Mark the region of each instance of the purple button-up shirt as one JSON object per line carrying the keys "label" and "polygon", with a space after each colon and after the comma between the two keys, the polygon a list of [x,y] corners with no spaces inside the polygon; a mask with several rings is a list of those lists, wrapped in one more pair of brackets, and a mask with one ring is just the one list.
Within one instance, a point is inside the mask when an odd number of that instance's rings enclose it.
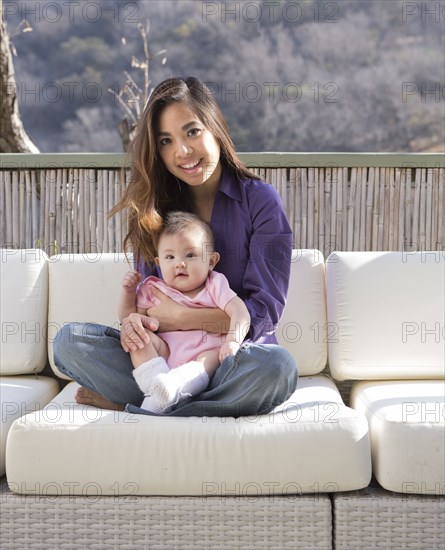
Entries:
{"label": "purple button-up shirt", "polygon": [[[220,186],[216,195],[210,223],[215,237],[215,248],[222,257],[214,269],[226,275],[231,287],[245,303],[251,316],[251,328],[247,340],[257,343],[276,343],[275,330],[280,319],[285,305],[289,283],[292,247],[292,233],[278,193],[273,187],[260,180],[254,179],[247,179],[240,182],[232,170],[226,167],[222,171]],[[154,272],[146,264],[143,269],[146,277]]]}

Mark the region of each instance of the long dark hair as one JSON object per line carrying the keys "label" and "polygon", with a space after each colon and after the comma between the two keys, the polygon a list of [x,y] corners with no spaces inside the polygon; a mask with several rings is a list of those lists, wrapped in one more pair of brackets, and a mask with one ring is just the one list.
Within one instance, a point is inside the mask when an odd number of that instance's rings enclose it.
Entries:
{"label": "long dark hair", "polygon": [[110,212],[111,216],[126,208],[129,222],[129,230],[124,240],[124,250],[132,249],[138,263],[142,260],[152,263],[156,254],[156,246],[157,236],[162,225],[162,219],[170,210],[183,210],[194,211],[193,201],[187,185],[180,182],[167,170],[159,154],[157,140],[160,114],[165,107],[176,102],[184,103],[194,112],[209,132],[214,136],[220,147],[220,157],[221,163],[233,169],[240,180],[255,177],[239,159],[229,133],[225,119],[213,95],[204,82],[193,76],[185,79],[173,78],[165,80],[154,89],[146,105],[137,127],[135,137],[129,149],[131,157],[131,169],[130,182],[122,198]]}

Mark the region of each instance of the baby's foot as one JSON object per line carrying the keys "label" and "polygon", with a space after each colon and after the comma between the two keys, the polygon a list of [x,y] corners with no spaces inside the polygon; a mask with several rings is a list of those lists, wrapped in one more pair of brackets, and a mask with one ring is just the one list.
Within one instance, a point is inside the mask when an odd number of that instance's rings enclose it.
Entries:
{"label": "baby's foot", "polygon": [[150,386],[149,391],[141,407],[156,413],[164,413],[168,412],[183,398],[190,397],[190,394],[182,394],[181,390],[182,386],[177,386],[177,381],[173,379],[171,375],[172,371],[157,375]]}
{"label": "baby's foot", "polygon": [[84,387],[80,387],[76,392],[75,399],[78,404],[82,404],[92,406],[99,408],[104,409],[114,410],[123,412],[126,407],[122,404],[117,404],[107,399],[100,394]]}
{"label": "baby's foot", "polygon": [[146,408],[152,412],[163,413],[169,412],[172,408],[184,400],[200,393],[206,388],[209,382],[209,378],[202,364],[196,361],[192,361],[167,372],[161,373],[155,376],[151,381],[142,408]]}
{"label": "baby's foot", "polygon": [[156,357],[142,364],[133,370],[133,376],[142,392],[147,396],[150,392],[151,387],[155,377],[161,374],[171,372],[164,358],[160,357]]}

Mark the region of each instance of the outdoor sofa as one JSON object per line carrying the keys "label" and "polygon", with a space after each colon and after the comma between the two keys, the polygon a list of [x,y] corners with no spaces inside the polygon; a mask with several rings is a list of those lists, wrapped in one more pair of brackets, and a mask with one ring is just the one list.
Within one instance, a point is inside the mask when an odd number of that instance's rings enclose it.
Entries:
{"label": "outdoor sofa", "polygon": [[129,267],[123,254],[58,255],[48,258],[42,250],[1,250],[1,440],[0,549],[190,549],[394,549],[417,548],[428,550],[445,549],[445,256],[439,252],[335,252],[325,259],[318,250],[294,250],[288,304],[277,330],[279,340],[297,359],[300,377],[298,387],[290,399],[269,414],[255,417],[187,418],[154,417],[102,410],[74,403],[77,384],[64,378],[53,361],[53,342],[61,325],[74,320],[117,326],[117,300],[122,276]]}

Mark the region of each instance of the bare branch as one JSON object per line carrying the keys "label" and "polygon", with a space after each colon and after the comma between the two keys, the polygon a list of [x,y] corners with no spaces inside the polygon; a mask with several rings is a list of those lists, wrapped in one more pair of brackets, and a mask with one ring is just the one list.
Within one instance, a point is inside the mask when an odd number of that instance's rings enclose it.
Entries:
{"label": "bare branch", "polygon": [[[130,67],[143,72],[143,83],[141,87],[128,71],[124,71],[126,78],[126,83],[117,94],[116,90],[109,89],[130,118],[131,125],[126,116],[119,125],[119,132],[125,151],[131,140],[131,136],[151,94],[151,88],[152,82],[149,76],[150,62],[153,58],[163,56],[160,63],[164,65],[167,59],[166,54],[166,49],[162,49],[154,54],[150,53],[148,42],[148,35],[150,28],[150,24],[148,20],[144,25],[140,23],[137,26],[143,47],[144,57],[141,61],[134,54],[131,58]],[[126,38],[122,37],[121,42],[124,47],[126,44]]]}

